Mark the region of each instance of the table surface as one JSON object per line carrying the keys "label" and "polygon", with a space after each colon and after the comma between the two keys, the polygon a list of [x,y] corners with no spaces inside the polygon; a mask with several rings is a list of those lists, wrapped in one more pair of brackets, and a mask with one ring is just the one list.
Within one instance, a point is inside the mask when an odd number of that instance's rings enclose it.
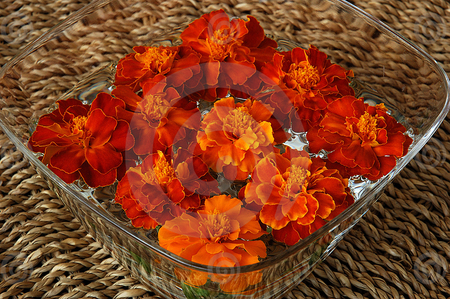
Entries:
{"label": "table surface", "polygon": [[[395,179],[378,201],[339,245],[337,249],[300,284],[287,294],[285,298],[450,298],[449,279],[450,241],[450,166],[449,159],[450,141],[450,124],[447,118],[427,145]],[[107,253],[98,242],[91,238],[46,185],[0,131],[0,298],[159,298],[149,289],[138,282]],[[351,2],[370,13],[425,49],[442,65],[447,73],[450,69],[450,3],[444,0],[374,0],[370,1],[355,0]],[[0,0],[0,67],[28,42],[68,15],[72,11],[86,4],[89,0]]]}

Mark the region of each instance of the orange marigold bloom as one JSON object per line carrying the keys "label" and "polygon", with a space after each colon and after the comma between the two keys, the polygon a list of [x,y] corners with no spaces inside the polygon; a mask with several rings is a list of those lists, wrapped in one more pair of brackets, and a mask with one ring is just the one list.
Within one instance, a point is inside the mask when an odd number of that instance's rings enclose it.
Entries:
{"label": "orange marigold bloom", "polygon": [[212,178],[208,171],[208,167],[197,157],[192,156],[180,148],[172,161],[160,151],[147,157],[140,165],[130,168],[118,185],[115,198],[116,202],[120,203],[135,227],[154,228],[159,224],[163,224],[167,221],[182,214],[187,210],[195,210],[201,207],[203,199],[219,192],[216,181]]}
{"label": "orange marigold bloom", "polygon": [[249,99],[242,103],[235,104],[234,98],[230,97],[216,101],[212,110],[204,116],[201,126],[202,131],[199,131],[197,135],[198,149],[198,154],[201,155],[206,164],[216,172],[223,172],[225,176],[228,180],[245,180],[249,175],[258,161],[264,156],[276,150],[273,146],[274,139],[274,135],[271,124],[268,121],[272,115],[271,108],[265,105],[260,102]]}
{"label": "orange marigold bloom", "polygon": [[[205,200],[205,207],[195,213],[184,213],[180,216],[165,223],[159,230],[158,237],[160,246],[181,257],[194,262],[214,267],[238,267],[253,264],[266,257],[266,247],[263,241],[257,239],[264,234],[254,212],[243,208],[241,200],[225,195],[218,195]],[[225,275],[214,275],[212,279],[220,283],[225,292],[244,290],[248,285],[247,279],[236,280]],[[196,272],[198,276],[190,279],[191,284],[200,285],[207,281],[204,273]]]}
{"label": "orange marigold bloom", "polygon": [[112,94],[121,99],[126,103],[126,109],[122,109],[119,115],[130,123],[131,131],[136,141],[136,143],[133,149],[137,155],[142,156],[157,152],[158,150],[165,151],[175,143],[183,142],[187,141],[186,137],[189,130],[198,130],[201,119],[201,115],[195,104],[181,97],[175,89],[171,87],[167,88],[165,83],[159,82],[145,81],[142,85],[142,95],[137,95],[128,86],[120,86],[113,90]]}
{"label": "orange marigold bloom", "polygon": [[413,139],[406,135],[405,127],[388,114],[386,107],[382,104],[371,106],[352,96],[346,96],[328,105],[328,111],[318,126],[310,130],[307,135],[310,151],[317,152],[322,149],[329,151],[328,160],[333,163],[342,165],[342,169],[347,176],[362,175],[371,180],[376,180],[387,174],[396,164],[396,159],[406,155]]}
{"label": "orange marigold bloom", "polygon": [[199,55],[195,53],[188,47],[166,47],[162,46],[158,47],[138,46],[133,48],[134,52],[127,55],[118,62],[114,85],[118,86],[123,85],[128,86],[134,91],[140,90],[142,82],[149,80],[158,82],[164,80],[171,86],[181,90],[185,87],[188,88],[195,88],[198,84],[202,76],[199,64],[200,60]]}
{"label": "orange marigold bloom", "polygon": [[244,197],[248,207],[260,211],[259,218],[261,222],[271,227],[274,238],[291,246],[312,233],[337,214],[334,212],[342,206],[346,207],[353,202],[353,198],[348,187],[348,180],[343,178],[336,169],[328,169],[321,159],[310,160],[306,152],[301,152],[290,150],[282,155],[275,153],[268,155],[257,164],[253,173],[251,180],[245,187]]}
{"label": "orange marigold bloom", "polygon": [[125,107],[124,102],[105,93],[99,93],[90,106],[75,99],[70,99],[57,101],[58,108],[51,113],[40,118],[35,131],[30,138],[28,145],[32,151],[44,153],[41,161],[51,170],[67,183],[71,183],[80,178],[93,188],[113,184],[118,177],[118,169],[124,167],[123,153],[131,148],[134,144],[134,140],[130,132],[128,122],[117,118],[117,110]]}
{"label": "orange marigold bloom", "polygon": [[204,15],[200,18],[192,22],[182,33],[180,37],[183,41],[183,45],[188,46],[201,55],[201,60],[204,78],[204,88],[207,92],[205,99],[209,101],[213,101],[217,98],[224,97],[230,89],[236,90],[254,90],[259,87],[260,83],[256,75],[257,68],[264,62],[271,59],[277,46],[276,42],[266,37],[262,28],[257,20],[250,15],[246,21],[236,18],[230,19],[228,15],[222,10],[218,10]]}
{"label": "orange marigold bloom", "polygon": [[277,109],[277,114],[283,114],[288,115],[292,123],[292,127],[294,131],[301,132],[306,131],[321,119],[327,104],[345,95],[354,95],[354,91],[349,85],[349,81],[348,76],[353,76],[353,72],[347,70],[336,64],[331,63],[326,54],[320,51],[315,46],[311,46],[308,50],[297,48],[287,52],[279,52],[274,55],[273,59],[262,67],[262,71],[261,79],[270,87],[276,85],[281,89],[271,93],[269,97],[264,101]]}

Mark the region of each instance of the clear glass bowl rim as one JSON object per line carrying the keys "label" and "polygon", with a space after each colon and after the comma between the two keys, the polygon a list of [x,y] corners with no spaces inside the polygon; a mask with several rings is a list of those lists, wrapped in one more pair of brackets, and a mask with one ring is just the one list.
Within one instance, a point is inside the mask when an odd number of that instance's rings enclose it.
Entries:
{"label": "clear glass bowl rim", "polygon": [[[142,239],[128,228],[115,221],[112,217],[101,210],[91,202],[55,175],[40,161],[30,151],[13,132],[13,130],[0,112],[0,127],[17,148],[31,162],[35,165],[47,176],[53,178],[55,183],[70,196],[79,200],[88,208],[97,215],[133,240],[146,248],[175,263],[198,271],[220,273],[230,273],[238,268],[240,273],[256,271],[277,263],[308,246],[322,237],[328,232],[333,230],[343,221],[349,218],[359,211],[367,201],[371,200],[377,193],[382,192],[385,187],[410,161],[430,139],[445,118],[450,109],[449,100],[449,90],[450,82],[446,73],[429,54],[376,18],[354,5],[343,0],[326,0],[336,6],[352,13],[402,45],[411,52],[422,58],[440,77],[443,83],[446,96],[444,106],[431,127],[410,149],[407,155],[401,159],[390,173],[379,180],[372,190],[365,194],[361,198],[331,221],[306,238],[275,256],[262,261],[257,264],[232,268],[212,267],[189,261],[175,255],[159,246],[154,246]],[[11,68],[42,45],[90,13],[91,13],[115,0],[94,0],[89,4],[73,13],[27,45],[0,69],[0,78],[4,77]]]}

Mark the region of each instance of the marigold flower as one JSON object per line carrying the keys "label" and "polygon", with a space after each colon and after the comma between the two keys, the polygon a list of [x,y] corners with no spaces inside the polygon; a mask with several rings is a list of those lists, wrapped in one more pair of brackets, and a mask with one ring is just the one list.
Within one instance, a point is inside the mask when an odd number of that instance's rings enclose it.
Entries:
{"label": "marigold flower", "polygon": [[235,104],[234,98],[230,97],[216,101],[212,110],[204,116],[201,126],[202,131],[199,131],[197,135],[198,149],[197,153],[201,155],[206,164],[216,172],[223,172],[225,176],[228,180],[245,180],[249,175],[258,161],[264,156],[276,150],[273,146],[274,139],[274,135],[271,124],[268,121],[272,115],[271,108],[257,101],[249,99],[242,103]]}
{"label": "marigold flower", "polygon": [[272,60],[266,63],[262,68],[261,73],[261,78],[270,88],[275,85],[280,88],[271,93],[265,102],[277,109],[276,114],[284,114],[288,116],[292,123],[292,128],[299,133],[307,130],[321,119],[327,104],[345,95],[354,95],[354,91],[349,85],[349,81],[348,76],[353,76],[353,72],[347,70],[336,64],[331,63],[326,54],[320,51],[315,46],[311,46],[308,50],[297,48],[287,52],[279,52],[275,54]]}
{"label": "marigold flower", "polygon": [[195,210],[201,208],[203,199],[213,194],[219,194],[217,183],[211,176],[208,168],[199,158],[190,155],[182,149],[179,149],[173,161],[160,151],[147,157],[140,165],[130,168],[118,185],[115,199],[123,208],[135,227],[154,228],[159,224],[163,224],[168,220],[180,215],[187,210]]}
{"label": "marigold flower", "polygon": [[328,158],[330,162],[342,165],[348,176],[362,175],[371,180],[376,180],[387,174],[396,164],[396,159],[405,155],[412,142],[411,138],[405,134],[405,127],[388,114],[387,108],[382,104],[371,106],[352,96],[346,96],[328,105],[328,111],[319,125],[308,132],[309,147],[311,152],[317,152],[323,149],[330,152]]}
{"label": "marigold flower", "polygon": [[149,80],[158,82],[163,80],[170,86],[177,88],[182,88],[177,91],[181,92],[185,88],[196,88],[202,76],[199,64],[200,60],[199,55],[194,52],[188,47],[178,46],[180,47],[166,47],[162,46],[158,47],[137,46],[133,48],[134,52],[127,55],[118,62],[114,85],[118,86],[123,85],[128,86],[134,91],[140,90],[142,82]]}
{"label": "marigold flower", "polygon": [[353,198],[348,187],[348,180],[343,178],[336,169],[328,169],[321,159],[310,160],[306,153],[291,150],[283,154],[272,153],[258,162],[252,175],[251,181],[245,187],[244,197],[248,207],[254,210],[260,210],[259,218],[261,222],[271,227],[274,238],[289,245],[293,245],[317,229],[317,225],[323,225],[325,221],[335,216],[333,212],[339,207],[353,202]]}
{"label": "marigold flower", "polygon": [[204,78],[204,88],[207,92],[204,97],[207,101],[214,101],[216,98],[225,97],[229,89],[246,91],[258,89],[260,83],[256,75],[257,67],[272,57],[277,46],[276,42],[266,37],[262,28],[254,17],[249,16],[247,21],[238,18],[230,19],[226,13],[222,10],[218,10],[204,15],[191,23],[182,33],[180,37],[183,41],[183,45],[188,46],[201,55],[201,61]]}
{"label": "marigold flower", "polygon": [[257,263],[259,259],[266,257],[266,247],[263,241],[257,239],[264,234],[254,212],[243,208],[241,200],[225,195],[218,195],[205,200],[204,208],[193,213],[184,213],[178,217],[166,222],[159,230],[158,237],[160,246],[181,257],[194,262],[215,267],[238,267]]}
{"label": "marigold flower", "polygon": [[71,183],[82,177],[88,186],[95,187],[106,186],[114,183],[118,176],[118,169],[124,165],[123,152],[130,149],[134,144],[134,140],[130,133],[128,122],[117,118],[117,110],[125,107],[124,102],[105,93],[100,93],[90,106],[86,105],[75,99],[70,99],[57,101],[58,108],[51,113],[41,117],[34,132],[29,141],[28,145],[33,151],[43,153],[42,162],[51,170],[67,183]]}
{"label": "marigold flower", "polygon": [[122,118],[127,120],[130,124],[132,134],[135,137],[136,143],[133,149],[137,155],[142,156],[157,152],[158,150],[165,151],[175,143],[180,142],[186,143],[187,131],[192,130],[197,131],[201,120],[201,115],[195,104],[180,96],[174,88],[167,88],[166,84],[162,82],[157,82],[147,81],[142,83],[142,96],[137,95],[128,86],[120,86],[113,90],[112,94],[121,99],[126,103],[126,109],[122,109],[119,114]]}

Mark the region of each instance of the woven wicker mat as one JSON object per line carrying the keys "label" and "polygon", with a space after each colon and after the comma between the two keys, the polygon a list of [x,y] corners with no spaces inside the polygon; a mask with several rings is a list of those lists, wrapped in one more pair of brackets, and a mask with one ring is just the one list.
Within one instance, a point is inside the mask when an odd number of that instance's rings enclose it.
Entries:
{"label": "woven wicker mat", "polygon": [[[450,158],[450,123],[448,117],[429,143],[387,189],[381,198],[339,245],[337,249],[303,282],[288,294],[286,298],[450,298],[449,278],[450,241]],[[102,249],[101,245],[90,237],[39,177],[2,133],[0,135],[0,298],[159,298],[135,279]],[[424,48],[450,72],[450,4],[444,0],[374,0],[370,1],[354,0],[353,3],[372,14]],[[75,10],[86,4],[89,0],[0,0],[0,65],[2,65],[24,45]]]}

